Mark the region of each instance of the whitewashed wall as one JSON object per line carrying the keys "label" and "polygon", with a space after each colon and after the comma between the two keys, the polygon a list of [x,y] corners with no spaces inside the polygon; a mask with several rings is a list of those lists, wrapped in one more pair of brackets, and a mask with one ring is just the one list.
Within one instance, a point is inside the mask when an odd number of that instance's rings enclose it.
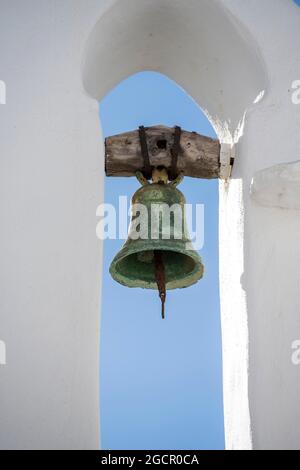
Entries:
{"label": "whitewashed wall", "polygon": [[[292,82],[300,77],[299,45],[300,35],[300,8],[291,0],[251,1],[251,7],[240,8],[240,4],[249,2],[231,2],[234,13],[239,11],[239,18],[250,26],[266,65],[268,76],[267,96],[248,116],[243,137],[238,147],[238,158],[233,177],[242,179],[243,193],[241,212],[244,216],[244,272],[240,281],[246,295],[249,330],[249,399],[253,448],[258,449],[300,449],[300,409],[298,404],[300,388],[300,367],[292,364],[292,342],[300,337],[299,293],[300,279],[300,212],[293,209],[300,186],[296,184],[297,192],[290,191],[298,178],[296,166],[282,186],[271,166],[300,159],[300,106],[292,103]],[[260,191],[270,193],[270,207],[264,207],[251,199],[249,191],[251,180],[259,170],[270,167],[268,184]],[[277,208],[280,197],[287,200],[285,209]],[[226,250],[226,233],[221,241],[222,251]],[[261,198],[258,190],[256,201]],[[274,191],[274,183],[279,189]],[[233,294],[228,292],[228,299]]]}
{"label": "whitewashed wall", "polygon": [[[119,81],[140,70],[151,69],[164,73],[186,89],[208,114],[222,142],[237,143],[237,157],[232,180],[221,184],[220,221],[220,265],[223,344],[225,420],[227,448],[286,448],[300,446],[300,413],[298,406],[300,371],[291,362],[291,343],[300,333],[300,317],[298,313],[300,217],[296,210],[260,206],[260,185],[254,202],[250,197],[250,183],[255,173],[265,167],[298,159],[300,108],[291,103],[291,82],[300,77],[298,54],[300,10],[289,0],[168,0],[0,0],[0,79],[7,83],[7,105],[0,105],[0,211],[2,226],[0,237],[1,264],[0,337],[7,344],[7,366],[0,369],[0,413],[1,417],[0,444],[1,448],[96,448],[98,444],[98,360],[101,247],[95,236],[95,210],[102,197],[103,147],[96,103]],[[263,90],[266,96],[254,106],[253,102]]]}
{"label": "whitewashed wall", "polygon": [[103,156],[97,103],[85,94],[82,87],[80,71],[83,45],[94,20],[96,2],[66,0],[0,0],[0,75],[7,85],[7,104],[0,106],[0,206],[1,229],[0,234],[0,339],[6,342],[7,365],[0,368],[0,448],[97,448],[99,444],[98,373],[99,305],[101,265],[101,247],[95,236],[96,221],[95,210],[102,197]]}

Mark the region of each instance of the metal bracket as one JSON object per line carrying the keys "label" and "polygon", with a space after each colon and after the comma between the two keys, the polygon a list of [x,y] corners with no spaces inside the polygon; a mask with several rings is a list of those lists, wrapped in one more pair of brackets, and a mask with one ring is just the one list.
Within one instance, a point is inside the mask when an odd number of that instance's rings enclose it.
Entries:
{"label": "metal bracket", "polygon": [[178,158],[180,151],[180,145],[181,135],[182,131],[180,126],[175,126],[174,143],[171,152],[172,159],[171,168],[169,172],[169,179],[170,181],[175,180],[178,176],[178,171],[177,166],[178,162]]}
{"label": "metal bracket", "polygon": [[142,171],[142,172],[144,176],[147,180],[150,180],[152,176],[152,167],[151,167],[149,154],[147,140],[145,127],[140,125],[139,130],[139,135],[141,147],[141,150],[143,158],[144,165]]}
{"label": "metal bracket", "polygon": [[220,156],[220,178],[226,180],[231,177],[232,169],[234,162],[236,154],[236,149],[235,145],[228,144],[226,143],[222,143],[221,145]]}

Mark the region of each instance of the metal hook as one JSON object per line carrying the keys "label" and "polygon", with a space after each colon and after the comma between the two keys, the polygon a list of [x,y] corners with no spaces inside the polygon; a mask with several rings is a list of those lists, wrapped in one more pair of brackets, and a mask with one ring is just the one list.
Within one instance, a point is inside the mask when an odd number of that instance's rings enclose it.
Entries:
{"label": "metal hook", "polygon": [[169,186],[177,187],[183,180],[184,178],[184,174],[183,172],[179,174],[174,180],[169,183]]}
{"label": "metal hook", "polygon": [[137,179],[142,186],[145,186],[150,184],[146,177],[145,177],[141,171],[137,171],[136,174],[135,173]]}

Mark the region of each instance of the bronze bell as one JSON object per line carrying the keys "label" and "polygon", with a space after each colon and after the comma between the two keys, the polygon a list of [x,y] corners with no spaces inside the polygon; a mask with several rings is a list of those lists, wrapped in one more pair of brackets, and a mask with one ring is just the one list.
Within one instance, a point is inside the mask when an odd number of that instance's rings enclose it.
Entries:
{"label": "bronze bell", "polygon": [[162,304],[162,316],[164,319],[164,306],[166,298],[166,290],[189,287],[201,279],[205,270],[198,252],[194,250],[189,236],[187,232],[185,212],[185,197],[176,187],[182,178],[169,183],[167,173],[160,170],[154,170],[151,185],[139,172],[138,179],[144,185],[133,194],[132,203],[133,212],[127,240],[112,262],[110,268],[110,273],[114,280],[125,286],[133,288],[158,289]]}

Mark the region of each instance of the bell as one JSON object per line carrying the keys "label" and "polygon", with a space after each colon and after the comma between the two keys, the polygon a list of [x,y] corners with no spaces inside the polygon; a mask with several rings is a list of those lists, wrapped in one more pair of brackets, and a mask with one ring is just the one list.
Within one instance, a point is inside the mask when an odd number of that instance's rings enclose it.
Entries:
{"label": "bell", "polygon": [[122,285],[133,288],[158,289],[162,304],[162,316],[164,319],[164,306],[166,298],[166,290],[189,287],[202,278],[204,270],[200,257],[193,247],[187,232],[185,213],[185,197],[176,187],[176,182],[167,183],[158,177],[151,185],[140,175],[139,179],[143,185],[132,197],[132,217],[129,229],[129,235],[126,242],[113,260],[110,267],[110,273],[113,279]]}

